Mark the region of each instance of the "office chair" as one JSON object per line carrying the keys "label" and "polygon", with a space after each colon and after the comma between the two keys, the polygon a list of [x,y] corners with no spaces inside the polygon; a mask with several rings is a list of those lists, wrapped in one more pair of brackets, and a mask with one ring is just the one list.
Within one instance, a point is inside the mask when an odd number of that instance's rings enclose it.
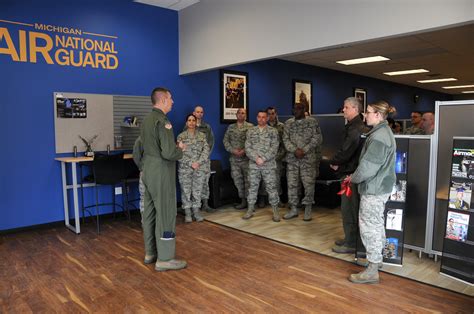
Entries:
{"label": "office chair", "polygon": [[[92,162],[92,182],[95,183],[95,199],[96,201],[94,205],[84,206],[83,192],[81,193],[82,201],[82,214],[84,219],[84,211],[88,212],[90,217],[92,214],[87,208],[96,207],[96,215],[97,233],[100,234],[99,215],[99,206],[113,206],[113,214],[115,219],[115,207],[117,206],[121,207],[124,212],[127,207],[116,203],[115,196],[115,186],[120,184],[124,190],[124,181],[125,177],[123,153],[111,155],[106,155],[96,153]],[[99,203],[99,194],[98,190],[100,185],[110,185],[112,190],[112,203]],[[81,181],[81,187],[83,187],[83,183]]]}
{"label": "office chair", "polygon": [[217,208],[223,205],[235,202],[239,199],[238,196],[238,192],[234,184],[230,174],[230,170],[222,170],[221,162],[218,160],[211,160],[211,176],[209,181],[210,195],[209,201],[212,208]]}

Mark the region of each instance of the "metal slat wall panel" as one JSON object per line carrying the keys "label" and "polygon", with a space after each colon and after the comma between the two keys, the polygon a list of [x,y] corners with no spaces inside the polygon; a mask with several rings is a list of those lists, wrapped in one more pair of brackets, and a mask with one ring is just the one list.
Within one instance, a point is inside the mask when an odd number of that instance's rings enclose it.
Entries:
{"label": "metal slat wall panel", "polygon": [[152,108],[149,96],[113,96],[113,107],[114,117],[113,121],[114,125],[114,136],[122,136],[122,147],[119,149],[133,149],[133,146],[136,139],[140,134],[140,128],[131,128],[123,126],[123,121],[125,117],[136,116],[141,127],[143,120],[148,113],[150,113]]}

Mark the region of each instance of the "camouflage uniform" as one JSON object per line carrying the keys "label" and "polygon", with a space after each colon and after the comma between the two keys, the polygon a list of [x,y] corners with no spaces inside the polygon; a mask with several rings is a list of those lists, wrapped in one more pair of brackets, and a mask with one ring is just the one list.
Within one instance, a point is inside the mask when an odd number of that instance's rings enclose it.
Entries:
{"label": "camouflage uniform", "polygon": [[247,198],[249,185],[248,178],[248,174],[249,160],[247,156],[237,157],[231,153],[236,149],[241,149],[245,148],[245,144],[247,132],[253,125],[245,121],[240,128],[237,123],[229,125],[225,133],[223,141],[225,149],[231,154],[229,159],[230,161],[231,175],[238,192],[240,198],[243,199]]}
{"label": "camouflage uniform", "polygon": [[425,135],[425,133],[423,129],[415,126],[411,126],[405,130],[403,134],[408,135]]}
{"label": "camouflage uniform", "polygon": [[[196,128],[197,131],[204,133],[209,149],[208,159],[209,159],[213,149],[214,143],[214,135],[211,126],[207,123],[203,121],[201,121],[200,125],[197,125]],[[201,199],[206,200],[210,199],[209,198],[210,191],[209,190],[209,180],[211,173],[210,168],[209,166],[209,170],[205,173],[205,176],[203,180],[203,183],[201,195]],[[187,126],[185,126],[183,131],[187,130]]]}
{"label": "camouflage uniform", "polygon": [[[305,205],[312,205],[314,202],[315,181],[319,171],[319,162],[321,158],[320,147],[322,143],[322,134],[317,120],[313,118],[305,118],[298,120],[291,118],[285,122],[283,137],[283,142],[287,152],[286,158],[287,162],[288,201],[291,208],[296,207],[298,200],[298,182],[301,178],[305,191],[305,196],[301,202]],[[296,158],[294,154],[297,148],[302,148],[306,155],[301,159]]]}
{"label": "camouflage uniform", "polygon": [[281,196],[282,192],[281,187],[281,177],[283,176],[283,172],[284,168],[283,162],[286,156],[286,151],[283,142],[284,123],[280,122],[277,120],[275,124],[272,125],[269,121],[269,126],[276,128],[278,132],[279,145],[277,154],[276,159],[276,168],[277,184],[277,188],[278,192]]}
{"label": "camouflage uniform", "polygon": [[[255,126],[248,131],[245,143],[245,150],[249,160],[249,172],[248,176],[250,185],[247,200],[249,208],[253,208],[256,202],[259,184],[262,178],[266,185],[266,190],[269,196],[269,201],[272,206],[277,206],[279,202],[279,198],[277,190],[276,175],[276,162],[275,158],[278,150],[278,133],[276,129],[266,126],[262,128]],[[266,162],[261,166],[256,165],[256,158],[260,157]]]}
{"label": "camouflage uniform", "polygon": [[[142,215],[144,211],[144,203],[145,187],[142,179],[143,167],[142,161],[143,157],[144,150],[143,149],[143,144],[141,140],[140,135],[136,140],[134,144],[133,151],[133,159],[138,168],[140,172],[139,179],[139,189],[140,199],[139,204],[140,214]],[[143,219],[142,217],[142,221],[143,223]]]}
{"label": "camouflage uniform", "polygon": [[[177,140],[182,142],[187,145],[186,149],[183,153],[183,158],[178,161],[178,175],[181,188],[181,193],[182,207],[185,211],[191,209],[194,211],[199,210],[201,206],[201,195],[203,188],[203,183],[209,171],[210,173],[209,147],[207,143],[205,135],[203,133],[196,131],[194,135],[190,134],[187,130],[179,134]],[[201,166],[197,169],[193,169],[191,165],[193,162],[198,162]]]}
{"label": "camouflage uniform", "polygon": [[382,262],[382,249],[385,243],[384,212],[386,202],[396,181],[395,166],[395,159],[396,143],[391,129],[388,125],[387,121],[383,121],[373,127],[367,134],[367,138],[362,149],[357,169],[351,176],[352,183],[358,184],[358,190],[361,197],[360,201],[359,220],[360,235],[367,252],[367,260],[371,263],[378,263]]}
{"label": "camouflage uniform", "polygon": [[376,195],[361,195],[360,201],[359,218],[360,235],[363,243],[366,248],[367,256],[367,260],[372,263],[381,263],[383,260],[382,255],[382,251],[386,241],[384,221],[384,213],[385,205],[391,193],[386,194]]}

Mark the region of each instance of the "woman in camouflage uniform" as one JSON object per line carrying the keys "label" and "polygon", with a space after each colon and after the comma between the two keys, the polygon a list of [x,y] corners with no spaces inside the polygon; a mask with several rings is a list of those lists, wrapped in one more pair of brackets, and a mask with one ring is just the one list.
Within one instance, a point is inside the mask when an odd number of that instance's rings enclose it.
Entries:
{"label": "woman in camouflage uniform", "polygon": [[204,221],[200,213],[201,201],[201,195],[203,182],[206,177],[206,173],[210,171],[209,146],[204,133],[197,131],[196,126],[196,118],[193,114],[189,114],[186,118],[186,125],[187,129],[178,135],[177,141],[186,144],[186,149],[183,153],[183,158],[178,161],[178,175],[181,188],[181,194],[182,206],[185,211],[185,222],[192,222],[191,209],[194,215],[194,219],[199,222]]}
{"label": "woman in camouflage uniform", "polygon": [[396,181],[395,164],[396,141],[386,119],[388,114],[396,110],[383,100],[376,103],[368,105],[365,115],[366,124],[373,127],[366,135],[367,137],[362,149],[358,167],[348,180],[353,183],[358,184],[358,191],[360,195],[359,221],[360,235],[367,252],[368,268],[357,274],[353,274],[348,278],[352,283],[379,283],[378,269],[383,263],[382,250],[386,241],[384,223],[384,211],[386,202]]}

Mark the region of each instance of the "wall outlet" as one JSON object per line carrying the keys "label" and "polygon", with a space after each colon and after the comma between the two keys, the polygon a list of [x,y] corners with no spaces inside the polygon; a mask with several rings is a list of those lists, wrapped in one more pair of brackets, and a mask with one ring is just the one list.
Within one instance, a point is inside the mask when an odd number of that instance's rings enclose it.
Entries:
{"label": "wall outlet", "polygon": [[121,195],[122,193],[122,187],[115,187],[115,195]]}

